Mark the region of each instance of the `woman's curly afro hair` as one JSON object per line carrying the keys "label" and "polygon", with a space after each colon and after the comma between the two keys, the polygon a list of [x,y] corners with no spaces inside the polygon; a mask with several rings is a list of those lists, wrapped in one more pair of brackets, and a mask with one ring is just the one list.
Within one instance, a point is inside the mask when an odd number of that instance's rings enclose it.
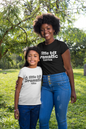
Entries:
{"label": "woman's curly afro hair", "polygon": [[58,18],[54,15],[50,13],[46,13],[48,14],[42,14],[41,16],[37,16],[35,21],[34,22],[33,26],[34,32],[40,35],[41,35],[41,33],[40,29],[42,24],[47,24],[52,25],[53,29],[55,30],[54,35],[57,35],[58,31],[59,33],[60,27],[60,23],[59,18]]}

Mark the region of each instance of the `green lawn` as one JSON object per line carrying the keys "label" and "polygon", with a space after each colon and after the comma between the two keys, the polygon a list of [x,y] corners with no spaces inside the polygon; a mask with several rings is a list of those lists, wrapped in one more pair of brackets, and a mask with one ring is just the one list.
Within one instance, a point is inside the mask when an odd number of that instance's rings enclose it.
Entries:
{"label": "green lawn", "polygon": [[[18,77],[19,70],[15,69],[9,69],[11,70],[0,71],[0,129],[19,129],[18,122],[18,121],[14,119],[14,98],[15,86],[15,82],[17,79],[17,75]],[[68,129],[86,129],[86,76],[83,76],[83,69],[74,69],[74,75],[76,90],[77,98],[77,102],[74,104],[69,103],[68,111],[67,116],[68,125]],[[54,109],[54,107],[51,115],[50,124],[50,129],[58,129],[57,126],[57,122],[56,122]],[[37,124],[37,129],[39,128],[39,124]]]}

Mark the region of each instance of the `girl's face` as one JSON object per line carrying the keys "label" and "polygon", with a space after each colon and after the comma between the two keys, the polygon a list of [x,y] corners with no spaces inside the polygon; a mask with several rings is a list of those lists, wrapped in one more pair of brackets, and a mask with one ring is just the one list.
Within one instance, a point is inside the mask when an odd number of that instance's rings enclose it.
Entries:
{"label": "girl's face", "polygon": [[32,50],[30,50],[27,56],[27,60],[29,64],[30,69],[31,68],[33,68],[37,67],[37,65],[39,61],[39,55],[36,51]]}
{"label": "girl's face", "polygon": [[40,27],[41,31],[41,35],[44,39],[45,37],[45,40],[52,40],[54,38],[53,35],[55,31],[52,26],[53,25],[46,24],[42,24],[41,29]]}

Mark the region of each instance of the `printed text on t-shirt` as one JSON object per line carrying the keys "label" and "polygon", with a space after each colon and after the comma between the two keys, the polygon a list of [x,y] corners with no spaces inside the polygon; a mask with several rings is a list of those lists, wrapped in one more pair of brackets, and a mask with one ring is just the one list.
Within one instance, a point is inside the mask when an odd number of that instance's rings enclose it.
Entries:
{"label": "printed text on t-shirt", "polygon": [[42,61],[53,61],[53,59],[58,58],[57,51],[52,51],[48,52],[46,51],[42,51],[41,53],[41,57],[40,58],[44,60]]}
{"label": "printed text on t-shirt", "polygon": [[31,84],[37,84],[35,83],[41,81],[42,76],[40,75],[34,76],[36,75],[31,75],[33,76],[26,76],[25,78],[25,82],[31,82]]}

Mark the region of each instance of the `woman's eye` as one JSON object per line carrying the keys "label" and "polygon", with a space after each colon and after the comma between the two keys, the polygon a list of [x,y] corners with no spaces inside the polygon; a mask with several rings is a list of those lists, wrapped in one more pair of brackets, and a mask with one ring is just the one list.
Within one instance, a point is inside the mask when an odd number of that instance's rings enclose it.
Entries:
{"label": "woman's eye", "polygon": [[50,28],[46,28],[49,30],[50,30]]}

